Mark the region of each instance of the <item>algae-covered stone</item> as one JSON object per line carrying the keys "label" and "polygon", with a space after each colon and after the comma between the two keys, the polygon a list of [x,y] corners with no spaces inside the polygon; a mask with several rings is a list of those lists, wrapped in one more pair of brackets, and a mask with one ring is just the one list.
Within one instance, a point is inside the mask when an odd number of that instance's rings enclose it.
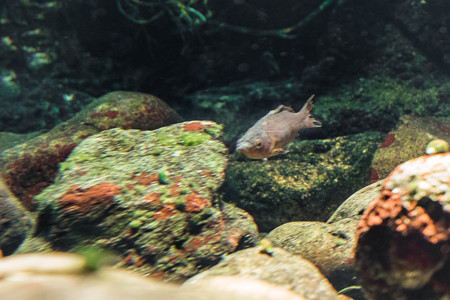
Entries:
{"label": "algae-covered stone", "polygon": [[[119,251],[125,259],[119,265],[147,274],[156,274],[175,280],[194,275],[200,270],[216,262],[222,255],[255,242],[257,233],[256,226],[245,212],[228,204],[220,204],[215,193],[224,180],[224,171],[227,165],[227,150],[216,134],[221,126],[209,121],[197,121],[177,124],[151,131],[111,129],[85,139],[71,154],[53,184],[36,197],[40,206],[40,233],[46,235],[56,249],[73,250],[86,245],[96,245]],[[183,139],[188,133],[203,137],[187,144]],[[152,150],[159,149],[157,153]]]}
{"label": "algae-covered stone", "polygon": [[289,153],[275,158],[271,158],[266,162],[262,161],[238,160],[231,161],[227,173],[227,178],[223,188],[224,200],[235,203],[253,216],[261,231],[269,231],[284,223],[297,220],[325,221],[338,206],[351,194],[369,182],[370,165],[373,154],[379,143],[382,135],[378,133],[369,133],[316,141],[297,141],[287,147]]}
{"label": "algae-covered stone", "polygon": [[103,130],[114,128],[151,130],[177,122],[181,119],[177,113],[162,100],[152,95],[134,92],[117,91],[109,93],[93,101],[75,116],[69,120],[57,126],[48,132],[29,139],[22,139],[26,141],[0,153],[0,170],[5,181],[11,191],[15,194],[28,210],[35,210],[37,205],[32,198],[38,194],[46,187],[52,183],[58,172],[58,164],[64,161],[74,148],[84,139]]}
{"label": "algae-covered stone", "polygon": [[380,145],[379,149],[376,151],[372,165],[372,180],[375,181],[386,178],[393,169],[398,165],[410,159],[418,157],[424,154],[428,143],[434,139],[439,138],[450,142],[450,118],[426,118],[411,116],[406,116],[402,118],[402,122],[398,127],[387,134],[384,141]]}

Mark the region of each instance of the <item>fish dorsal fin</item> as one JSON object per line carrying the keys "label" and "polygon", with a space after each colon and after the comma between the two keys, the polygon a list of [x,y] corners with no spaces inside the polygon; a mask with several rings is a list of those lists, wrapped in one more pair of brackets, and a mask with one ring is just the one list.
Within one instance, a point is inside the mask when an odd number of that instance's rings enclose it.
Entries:
{"label": "fish dorsal fin", "polygon": [[280,105],[275,109],[270,111],[269,114],[274,114],[286,111],[289,112],[295,112],[292,108],[284,105]]}

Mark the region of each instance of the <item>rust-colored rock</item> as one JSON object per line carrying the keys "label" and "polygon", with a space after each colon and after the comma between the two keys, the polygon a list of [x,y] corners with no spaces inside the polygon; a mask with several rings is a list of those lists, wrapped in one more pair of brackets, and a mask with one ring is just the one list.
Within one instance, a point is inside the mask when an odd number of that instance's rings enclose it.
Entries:
{"label": "rust-colored rock", "polygon": [[59,206],[60,204],[61,209],[67,212],[75,213],[81,216],[91,213],[94,209],[98,210],[99,208],[103,211],[111,206],[114,200],[114,196],[121,192],[121,187],[105,182],[94,186],[84,189],[77,185],[71,187],[66,193],[61,196]]}
{"label": "rust-colored rock", "polygon": [[450,295],[450,172],[450,153],[443,153],[434,155],[420,157],[409,161],[397,167],[384,181],[380,195],[366,210],[358,226],[358,240],[355,255],[355,265],[365,293],[369,299],[447,299]]}
{"label": "rust-colored rock", "polygon": [[124,129],[132,128],[134,129],[151,130],[177,122],[181,119],[176,112],[160,99],[151,95],[133,92],[111,92],[96,100],[73,118],[57,126],[50,131],[4,151],[0,156],[0,166],[3,177],[11,192],[15,194],[28,210],[35,210],[36,204],[32,198],[52,183],[58,171],[59,163],[63,162],[76,146],[87,137],[104,130],[118,127]]}

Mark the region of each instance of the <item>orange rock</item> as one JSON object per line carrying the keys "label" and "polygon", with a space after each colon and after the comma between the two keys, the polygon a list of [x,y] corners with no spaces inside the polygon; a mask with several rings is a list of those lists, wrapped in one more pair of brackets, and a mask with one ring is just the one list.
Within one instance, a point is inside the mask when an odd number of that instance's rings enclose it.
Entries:
{"label": "orange rock", "polygon": [[108,207],[113,204],[114,196],[121,192],[121,188],[118,186],[104,182],[86,189],[82,189],[80,186],[76,185],[72,186],[65,194],[61,196],[59,204],[65,210],[71,212],[75,212],[83,215],[87,214],[93,210],[97,206],[102,206],[102,208]]}

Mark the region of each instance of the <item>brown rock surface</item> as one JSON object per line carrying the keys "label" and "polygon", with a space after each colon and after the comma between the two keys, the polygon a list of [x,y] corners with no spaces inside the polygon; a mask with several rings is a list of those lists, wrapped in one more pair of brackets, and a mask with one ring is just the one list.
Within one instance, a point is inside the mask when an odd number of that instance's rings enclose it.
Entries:
{"label": "brown rock surface", "polygon": [[355,265],[365,293],[369,299],[448,299],[450,295],[450,262],[449,258],[450,238],[450,153],[438,154],[420,157],[409,161],[397,167],[383,183],[381,194],[366,210],[358,226],[358,239],[355,255]]}

